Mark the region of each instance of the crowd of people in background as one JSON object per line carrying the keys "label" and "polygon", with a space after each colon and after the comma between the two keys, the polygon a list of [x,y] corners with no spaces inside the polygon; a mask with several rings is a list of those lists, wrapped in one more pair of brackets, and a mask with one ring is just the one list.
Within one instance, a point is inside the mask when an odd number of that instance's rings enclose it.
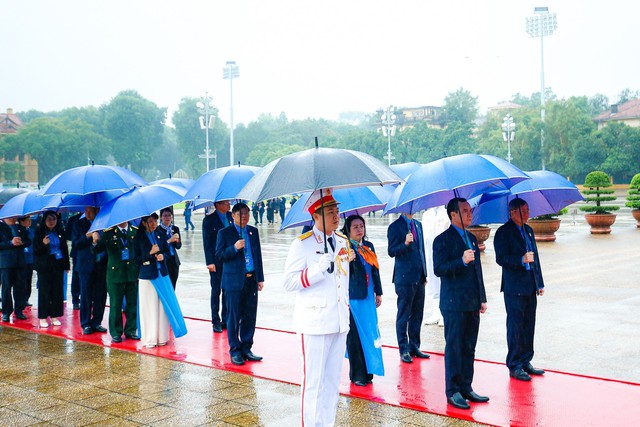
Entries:
{"label": "crowd of people in background", "polygon": [[[109,333],[113,343],[136,339],[149,348],[163,345],[187,332],[175,291],[179,277],[181,236],[170,207],[140,219],[139,225],[127,221],[102,231],[90,231],[98,208],[86,208],[83,213],[70,216],[48,211],[37,217],[7,218],[0,222],[0,266],[2,322],[9,322],[12,314],[19,320],[26,320],[34,269],[37,273],[38,305],[38,327],[47,328],[62,325],[69,277],[73,310],[79,310],[79,321],[83,334]],[[349,361],[349,378],[355,386],[366,387],[384,373],[377,309],[383,303],[380,265],[374,245],[367,239],[365,218],[357,214],[347,217],[340,231],[339,203],[329,189],[311,194],[304,207],[315,221],[291,245],[285,268],[283,288],[296,296],[292,327],[302,338],[302,415],[305,425],[332,425],[335,419],[342,362],[345,354]],[[470,409],[469,402],[484,403],[490,399],[473,391],[473,367],[480,317],[488,308],[476,238],[465,229],[472,223],[472,210],[466,199],[454,198],[445,207],[431,209],[424,213],[425,226],[411,214],[402,214],[387,227],[388,256],[394,259],[393,284],[397,296],[396,337],[401,362],[409,364],[416,358],[427,359],[431,356],[421,350],[421,330],[425,305],[431,307],[432,316],[424,323],[444,326],[445,348],[445,395],[449,404],[460,409]],[[268,225],[284,221],[287,199],[283,197],[251,204],[217,201],[203,219],[202,230],[205,264],[209,273],[212,332],[216,335],[226,329],[231,363],[238,365],[263,360],[252,352],[259,293],[265,286],[259,230],[253,225],[261,225],[266,210]],[[502,267],[502,287],[507,315],[507,369],[514,380],[526,381],[545,372],[532,366],[537,297],[545,293],[534,233],[526,224],[529,214],[527,203],[518,198],[509,204],[510,220],[495,233],[496,262]],[[191,221],[192,206],[185,205],[185,230],[196,228]],[[102,324],[108,294],[110,307],[107,330]]]}

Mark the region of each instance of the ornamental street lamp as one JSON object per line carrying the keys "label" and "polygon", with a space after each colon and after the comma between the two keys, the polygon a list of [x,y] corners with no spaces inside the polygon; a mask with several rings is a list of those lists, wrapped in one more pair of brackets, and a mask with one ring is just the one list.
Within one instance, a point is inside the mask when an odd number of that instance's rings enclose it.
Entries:
{"label": "ornamental street lamp", "polygon": [[550,14],[547,7],[535,7],[534,11],[535,15],[531,17],[526,17],[526,32],[532,37],[540,37],[541,55],[541,119],[542,123],[541,132],[541,150],[542,170],[545,170],[544,155],[544,140],[545,104],[544,62],[544,45],[543,40],[544,36],[552,35],[557,28],[557,22],[556,13]]}
{"label": "ornamental street lamp", "polygon": [[506,141],[508,145],[508,150],[507,159],[510,164],[512,159],[511,152],[511,143],[515,137],[515,128],[516,126],[513,118],[509,113],[503,118],[502,129],[502,133],[504,141]]}
{"label": "ornamental street lamp", "polygon": [[396,158],[391,155],[391,136],[395,135],[396,128],[395,123],[397,117],[393,106],[389,106],[385,111],[381,113],[381,128],[383,135],[387,137],[388,141],[388,148],[387,155],[384,157],[388,159],[388,165],[391,166],[391,160]]}
{"label": "ornamental street lamp", "polygon": [[234,165],[234,133],[233,110],[233,79],[239,77],[239,69],[235,61],[227,61],[224,69],[223,70],[223,78],[230,80],[230,165]]}
{"label": "ornamental street lamp", "polygon": [[215,117],[211,114],[214,112],[212,98],[208,96],[208,92],[205,92],[205,96],[199,101],[196,104],[199,113],[204,115],[199,117],[200,128],[205,130],[205,146],[204,155],[199,155],[200,158],[206,158],[206,171],[208,172],[210,169],[209,159],[212,157],[216,159],[216,163],[215,167],[217,168],[217,155],[211,156],[209,145],[209,129],[213,127]]}

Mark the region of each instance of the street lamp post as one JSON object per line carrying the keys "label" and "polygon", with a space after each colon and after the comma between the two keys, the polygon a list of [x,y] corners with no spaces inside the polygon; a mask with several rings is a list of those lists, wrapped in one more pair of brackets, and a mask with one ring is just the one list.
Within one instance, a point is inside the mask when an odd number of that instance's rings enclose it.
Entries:
{"label": "street lamp post", "polygon": [[233,79],[239,77],[239,69],[235,61],[227,61],[224,69],[223,70],[223,78],[230,80],[230,166],[234,164],[234,132],[233,109]]}
{"label": "street lamp post", "polygon": [[541,154],[542,170],[545,170],[544,155],[544,133],[545,111],[545,93],[544,70],[544,36],[552,35],[557,28],[557,22],[556,13],[550,14],[547,7],[535,7],[534,11],[535,15],[526,18],[526,32],[532,37],[540,37],[541,55],[541,118],[542,123],[541,132]]}
{"label": "street lamp post", "polygon": [[[204,115],[199,117],[200,128],[205,130],[205,146],[204,155],[199,155],[200,158],[206,158],[206,171],[210,171],[210,165],[209,160],[211,156],[209,145],[209,129],[213,127],[214,117],[211,113],[213,110],[213,105],[212,98],[208,96],[208,92],[205,92],[205,96],[199,101],[196,104],[199,113]],[[216,159],[216,169],[217,167],[217,155],[212,156]]]}
{"label": "street lamp post", "polygon": [[511,152],[511,143],[515,137],[515,128],[516,126],[513,118],[509,113],[503,118],[502,129],[502,133],[504,141],[506,141],[508,145],[508,150],[507,159],[510,164],[512,159]]}
{"label": "street lamp post", "polygon": [[388,146],[387,155],[385,156],[388,160],[388,165],[391,166],[391,160],[395,158],[391,153],[391,136],[395,135],[396,125],[395,127],[396,115],[393,106],[388,106],[386,111],[381,113],[381,128],[384,136],[386,136],[388,140]]}

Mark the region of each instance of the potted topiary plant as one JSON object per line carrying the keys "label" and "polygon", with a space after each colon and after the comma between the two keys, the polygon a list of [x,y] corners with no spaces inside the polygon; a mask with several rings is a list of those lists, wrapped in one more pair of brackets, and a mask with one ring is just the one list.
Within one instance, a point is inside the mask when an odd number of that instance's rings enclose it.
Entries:
{"label": "potted topiary plant", "polygon": [[588,174],[585,179],[583,194],[587,203],[595,201],[595,205],[585,206],[581,206],[579,209],[587,213],[584,218],[591,227],[591,234],[607,234],[611,233],[611,226],[615,221],[617,215],[610,213],[619,209],[619,206],[602,205],[602,202],[612,201],[616,199],[613,189],[609,189],[612,185],[610,178],[605,172],[599,171],[593,171]]}
{"label": "potted topiary plant", "polygon": [[486,248],[485,242],[490,236],[491,228],[487,226],[483,225],[474,224],[468,227],[467,226],[467,231],[475,236],[477,240],[478,246],[479,251],[483,252]]}
{"label": "potted topiary plant", "polygon": [[637,227],[640,228],[640,173],[638,173],[631,180],[628,192],[626,206],[632,208],[632,214],[635,219],[637,223]]}
{"label": "potted topiary plant", "polygon": [[527,224],[533,229],[536,241],[548,242],[552,242],[556,240],[555,232],[559,229],[561,221],[558,217],[567,213],[569,209],[563,208],[558,212],[551,214],[541,215],[528,220]]}

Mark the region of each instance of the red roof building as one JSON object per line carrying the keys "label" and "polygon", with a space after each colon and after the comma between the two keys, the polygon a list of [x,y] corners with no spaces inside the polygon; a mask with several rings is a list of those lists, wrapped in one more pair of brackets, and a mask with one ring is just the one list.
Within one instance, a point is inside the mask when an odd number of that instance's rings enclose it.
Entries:
{"label": "red roof building", "polygon": [[598,129],[600,129],[606,125],[609,121],[621,122],[632,127],[640,127],[640,99],[633,99],[624,103],[612,105],[610,110],[602,113],[593,118],[597,125]]}

